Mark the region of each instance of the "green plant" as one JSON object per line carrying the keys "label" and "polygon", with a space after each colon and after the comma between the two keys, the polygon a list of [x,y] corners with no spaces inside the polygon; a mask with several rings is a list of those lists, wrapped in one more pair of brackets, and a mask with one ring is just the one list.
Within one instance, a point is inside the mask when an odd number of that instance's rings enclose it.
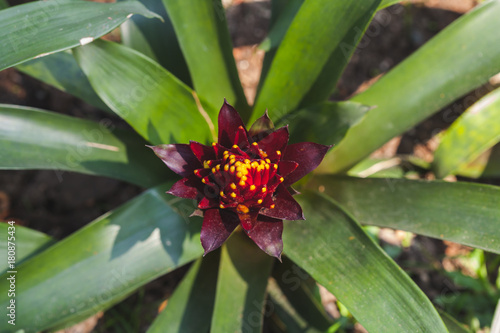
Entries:
{"label": "green plant", "polygon": [[[258,95],[254,107],[247,104],[237,74],[221,1],[193,0],[144,0],[145,6],[135,1],[102,4],[73,0],[47,0],[0,10],[0,70],[17,65],[18,69],[107,111],[114,112],[130,124],[135,131],[112,129],[107,125],[25,107],[0,104],[0,169],[50,169],[108,176],[149,188],[143,194],[58,242],[45,235],[20,227],[16,228],[17,268],[15,291],[16,327],[2,319],[1,332],[34,332],[68,326],[118,302],[152,280],[194,260],[192,266],[163,311],[152,324],[148,332],[261,332],[264,314],[272,319],[274,331],[334,331],[340,328],[322,310],[312,278],[334,294],[369,332],[460,332],[466,330],[446,315],[440,316],[428,298],[388,255],[365,233],[360,223],[404,230],[500,254],[500,190],[497,186],[458,182],[408,180],[403,171],[394,178],[360,178],[375,162],[365,158],[374,150],[500,72],[500,47],[495,30],[499,26],[500,0],[487,1],[459,19],[364,92],[343,103],[326,101],[375,11],[397,1],[363,0],[273,1],[273,26],[265,43],[267,51]],[[278,125],[289,124],[290,143],[309,141],[333,146],[316,174],[298,183],[298,200],[308,221],[285,222],[283,233],[285,261],[281,264],[260,250],[241,232],[235,232],[221,249],[205,256],[200,241],[201,217],[190,215],[197,204],[164,194],[179,177],[169,172],[145,145],[214,141],[218,108],[224,97],[234,106],[246,123],[253,123],[266,109]],[[500,95],[495,90],[475,104],[446,131],[434,163],[430,166],[439,177],[456,174],[499,176],[499,157],[492,150],[488,158],[474,160],[499,141]],[[122,23],[122,45],[97,39]],[[8,271],[1,277],[0,290],[9,290]],[[7,293],[1,293],[0,304],[4,309],[12,303]],[[266,287],[271,294],[266,302]],[[271,303],[275,311],[266,311]]]}

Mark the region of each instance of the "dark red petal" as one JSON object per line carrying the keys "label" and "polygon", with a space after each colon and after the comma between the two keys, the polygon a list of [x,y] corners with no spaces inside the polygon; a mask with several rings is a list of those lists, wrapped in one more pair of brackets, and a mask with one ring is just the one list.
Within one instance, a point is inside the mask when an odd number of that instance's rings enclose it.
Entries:
{"label": "dark red petal", "polygon": [[261,209],[260,214],[270,217],[279,219],[290,220],[290,221],[297,220],[303,220],[305,219],[300,205],[299,205],[288,191],[285,186],[281,185],[276,189],[274,201],[275,206],[273,209],[265,208]]}
{"label": "dark red petal", "polygon": [[235,109],[224,100],[224,103],[222,107],[218,116],[218,143],[225,147],[230,147],[234,144],[235,136],[239,126],[244,126],[243,122],[240,116]]}
{"label": "dark red petal", "polygon": [[298,167],[298,163],[291,161],[282,161],[278,162],[278,174],[283,177],[286,177]]}
{"label": "dark red petal", "polygon": [[195,141],[190,141],[190,147],[192,151],[199,161],[202,162],[208,160],[215,160],[216,156],[213,147],[204,145]]}
{"label": "dark red petal", "polygon": [[203,210],[206,209],[214,208],[218,208],[219,204],[219,200],[215,198],[213,198],[203,197],[199,203],[198,206],[198,208]]}
{"label": "dark red petal", "polygon": [[240,221],[241,224],[244,230],[248,230],[252,229],[255,224],[259,212],[258,208],[257,210],[251,210],[249,213],[245,214],[238,214]]}
{"label": "dark red petal", "polygon": [[273,160],[276,156],[276,151],[283,153],[288,142],[289,137],[288,126],[284,126],[286,127],[282,127],[265,137],[261,140],[257,142],[260,149],[264,150],[268,155],[269,159]]}
{"label": "dark red petal", "polygon": [[201,183],[200,179],[195,176],[190,176],[177,181],[167,192],[167,193],[178,197],[190,199],[197,199],[201,195],[200,191],[202,183]]}
{"label": "dark red petal", "polygon": [[201,164],[193,153],[189,145],[185,144],[162,144],[164,145],[153,146],[149,146],[154,152],[171,170],[180,175],[184,177],[192,175],[194,170],[197,169],[202,168]]}
{"label": "dark red petal", "polygon": [[250,145],[249,143],[246,129],[242,126],[240,126],[236,132],[234,144],[240,147],[240,148],[245,149],[249,147]]}
{"label": "dark red petal", "polygon": [[266,110],[263,116],[256,120],[252,125],[248,133],[248,135],[252,140],[253,141],[259,141],[269,134],[274,130],[274,125],[271,119],[269,118],[267,110]]}
{"label": "dark red petal", "polygon": [[236,213],[230,211],[215,209],[210,209],[204,212],[204,218],[200,237],[202,245],[205,251],[204,255],[218,248],[223,244],[240,222]]}
{"label": "dark red petal", "polygon": [[284,185],[291,185],[315,169],[320,164],[328,150],[332,146],[327,146],[319,144],[307,142],[303,142],[301,143],[291,144],[286,147],[282,160],[293,161],[299,164],[296,170],[285,178]]}
{"label": "dark red petal", "polygon": [[264,216],[259,215],[255,223],[254,227],[250,230],[246,232],[249,237],[266,253],[277,258],[281,261],[281,255],[283,248],[282,236],[283,226],[283,222],[280,220],[271,219]]}

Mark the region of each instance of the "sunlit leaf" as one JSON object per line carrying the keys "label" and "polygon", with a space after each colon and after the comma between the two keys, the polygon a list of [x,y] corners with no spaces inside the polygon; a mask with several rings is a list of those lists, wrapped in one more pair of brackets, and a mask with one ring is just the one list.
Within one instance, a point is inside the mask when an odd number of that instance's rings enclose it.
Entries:
{"label": "sunlit leaf", "polygon": [[[208,115],[205,111],[216,114],[216,109],[200,110],[193,94],[192,90],[158,64],[138,52],[118,44],[100,40],[91,44],[77,48],[73,51],[76,58],[97,93],[110,108],[128,122],[136,131],[153,144],[158,144],[180,142],[184,143],[194,140],[204,143],[211,140],[212,136],[207,120]],[[219,97],[221,106],[223,102],[223,97]]]}
{"label": "sunlit leaf", "polygon": [[[13,247],[15,254],[15,263],[13,268],[9,268],[7,260],[2,261],[0,265],[0,272],[4,273],[6,270],[15,270],[17,266],[30,257],[42,251],[54,243],[56,241],[51,237],[38,231],[14,224],[14,229],[9,229],[10,225],[6,223],[0,223],[0,234],[4,236],[0,241],[0,253],[4,254],[4,258],[7,258],[8,252],[8,247]],[[14,230],[14,234],[9,234],[8,232]],[[7,238],[14,237],[10,240]]]}
{"label": "sunlit leaf", "polygon": [[218,270],[219,253],[215,252],[202,259],[198,259],[192,266],[172,295],[168,300],[167,306],[158,316],[147,331],[147,333],[160,333],[169,332],[186,333],[207,332],[210,326],[214,302]]}
{"label": "sunlit leaf", "polygon": [[[294,110],[311,87],[322,73],[323,67],[339,44],[343,41],[344,36],[350,32],[354,26],[368,23],[380,0],[346,1],[338,1],[320,0],[322,1],[305,2],[301,7],[290,26],[278,50],[255,104],[255,112],[251,115],[254,121],[266,107],[271,117],[279,118]],[[344,58],[336,64],[337,68],[343,68],[349,58]]]}
{"label": "sunlit leaf", "polygon": [[64,179],[64,171],[71,171],[111,177],[147,187],[159,184],[172,175],[150,150],[145,146],[146,142],[134,132],[118,129],[112,129],[113,124],[108,121],[94,122],[31,108],[0,104],[0,153],[3,158],[0,159],[0,169],[54,169],[58,178]]}
{"label": "sunlit leaf", "polygon": [[242,232],[234,232],[222,249],[214,311],[211,328],[211,332],[261,332],[262,328],[264,299],[268,279],[274,259],[261,250]]}
{"label": "sunlit leaf", "polygon": [[[162,275],[201,256],[203,252],[199,238],[201,219],[186,217],[193,209],[192,203],[163,194],[167,186],[148,191],[112,212],[106,214],[18,267],[16,286],[16,326],[9,325],[6,320],[0,321],[0,331],[5,332],[16,332],[20,326],[27,332],[36,332],[87,317],[120,301],[141,286]],[[4,308],[10,303],[6,292],[0,295],[0,304]],[[0,287],[7,291],[9,282],[3,274],[0,283]]]}
{"label": "sunlit leaf", "polygon": [[419,181],[400,179],[377,179],[341,178],[330,176],[315,176],[309,184],[312,188],[319,189],[336,200],[355,216],[360,223],[409,231],[431,237],[448,240],[493,252],[500,253],[500,192],[500,188],[495,186],[469,183],[451,183],[439,181]]}
{"label": "sunlit leaf", "polygon": [[[357,125],[353,127],[338,146],[334,147],[324,163],[328,166],[332,173],[344,171],[368,155],[393,137],[411,128],[427,117],[474,88],[487,81],[493,75],[500,71],[500,48],[495,31],[500,27],[500,1],[488,1],[458,19],[447,27],[431,40],[364,92],[356,96],[351,100],[367,105],[378,106]],[[480,34],[482,38],[476,38]]]}
{"label": "sunlit leaf", "polygon": [[429,300],[418,287],[385,253],[363,230],[357,222],[328,198],[312,192],[308,192],[297,197],[303,208],[307,220],[302,222],[294,221],[286,224],[284,230],[284,253],[309,273],[313,278],[336,296],[362,325],[368,332],[447,332],[437,312]]}
{"label": "sunlit leaf", "polygon": [[167,14],[164,6],[162,0],[139,0],[144,6],[162,17],[163,21],[150,19],[136,15],[126,22],[120,27],[123,44],[138,51],[156,61],[175,76],[188,85],[192,85],[188,68],[182,53],[170,19]]}
{"label": "sunlit leaf", "polygon": [[283,236],[285,254],[310,274],[317,281],[337,297],[363,326],[368,332],[447,332],[438,314],[429,300],[413,281],[387,255],[363,230],[357,222],[330,199],[316,193],[309,192],[296,197],[303,209],[307,220],[303,222],[293,221],[285,225]]}
{"label": "sunlit leaf", "polygon": [[[202,96],[209,105],[218,108],[221,104],[221,99],[225,98],[247,119],[249,109],[238,75],[232,52],[232,46],[227,25],[224,9],[220,0],[207,1],[203,0],[162,0],[165,6],[173,25],[189,69],[195,90]],[[215,119],[215,115],[211,115]]]}
{"label": "sunlit leaf", "polygon": [[500,89],[496,89],[482,98],[460,116],[443,135],[439,146],[434,155],[433,169],[437,177],[442,178],[454,172],[464,165],[476,159],[482,153],[500,141]]}
{"label": "sunlit leaf", "polygon": [[26,62],[16,66],[18,70],[58,89],[81,99],[86,102],[91,104],[103,110],[110,110],[96,94],[85,75],[80,68],[71,53],[60,52],[48,56]]}
{"label": "sunlit leaf", "polygon": [[122,23],[133,14],[139,14],[149,18],[158,17],[155,13],[147,10],[143,5],[136,1],[129,1],[118,3],[100,3],[76,0],[49,0],[47,1],[36,1],[16,6],[0,11],[0,39],[2,43],[0,50],[0,70],[10,67],[28,60],[88,43],[111,31]]}

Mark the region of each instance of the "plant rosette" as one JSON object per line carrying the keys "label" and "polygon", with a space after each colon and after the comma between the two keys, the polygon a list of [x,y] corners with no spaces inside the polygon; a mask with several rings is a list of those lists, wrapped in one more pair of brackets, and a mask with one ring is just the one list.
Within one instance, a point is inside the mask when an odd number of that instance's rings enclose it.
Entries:
{"label": "plant rosette", "polygon": [[307,142],[297,143],[288,145],[289,134],[287,126],[275,129],[273,123],[266,113],[261,117],[247,131],[238,112],[225,101],[218,115],[218,142],[209,146],[193,141],[188,144],[165,144],[151,147],[155,153],[170,169],[184,178],[175,183],[167,193],[178,197],[197,200],[198,204],[194,214],[204,216],[200,239],[206,254],[220,247],[239,224],[252,240],[266,253],[280,259],[283,248],[282,236],[283,220],[304,220],[302,209],[292,196],[297,193],[290,186],[316,168],[321,162],[330,146]]}

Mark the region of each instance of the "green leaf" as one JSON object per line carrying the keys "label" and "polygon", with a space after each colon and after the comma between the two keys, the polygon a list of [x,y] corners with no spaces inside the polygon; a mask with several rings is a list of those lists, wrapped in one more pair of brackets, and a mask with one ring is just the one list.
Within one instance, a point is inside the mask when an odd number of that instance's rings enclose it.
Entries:
{"label": "green leaf", "polygon": [[[116,113],[124,119],[142,136],[154,144],[182,142],[183,143],[194,140],[204,143],[209,141],[212,137],[207,121],[209,116],[197,107],[197,103],[190,88],[185,85],[162,67],[138,52],[115,43],[100,40],[91,44],[74,49],[75,58],[87,76],[94,89],[105,103]],[[213,114],[216,110],[206,110]]]}
{"label": "green leaf", "polygon": [[344,206],[360,223],[404,230],[431,237],[448,240],[496,253],[500,253],[500,192],[500,187],[467,183],[451,183],[439,181],[430,182],[400,179],[376,179],[338,178],[330,176],[318,176],[311,179],[310,188],[319,188]]}
{"label": "green leaf", "polygon": [[[207,1],[203,0],[162,0],[165,6],[179,40],[180,45],[188,65],[195,90],[203,97],[208,104],[215,108],[219,108],[224,98],[240,112],[244,118],[248,116],[249,109],[238,75],[235,62],[232,53],[232,47],[226,21],[224,9],[220,0]],[[217,115],[211,115],[214,121]]]}
{"label": "green leaf", "polygon": [[315,328],[320,331],[326,331],[333,324],[333,320],[329,316],[324,309],[319,296],[319,290],[314,280],[304,271],[290,260],[285,257],[282,264],[277,264],[273,271],[273,276],[281,290],[291,304],[300,315],[310,326]]}
{"label": "green leaf", "polygon": [[[0,225],[0,234],[2,238],[0,240],[0,251],[3,255],[3,258],[7,258],[8,251],[8,247],[15,246],[15,265],[16,267],[24,261],[47,248],[55,242],[53,238],[41,232],[17,225],[13,225],[15,229],[14,238],[10,241],[7,239],[13,235],[7,233],[13,229],[9,229],[10,225],[2,222]],[[5,273],[5,271],[9,270],[8,264],[7,260],[3,260],[0,265],[0,272]]]}
{"label": "green leaf", "polygon": [[88,80],[76,62],[74,58],[70,53],[62,52],[29,61],[16,66],[18,70],[58,89],[73,95],[92,105],[103,110],[110,110],[107,106],[97,95],[91,86]]}
{"label": "green leaf", "polygon": [[219,254],[220,253],[216,252],[196,261],[169,299],[165,310],[160,313],[146,333],[161,333],[168,332],[189,333],[208,332],[210,325],[214,304],[218,270]]}
{"label": "green leaf", "polygon": [[288,124],[290,127],[290,143],[309,141],[329,145],[334,145],[341,141],[351,127],[359,122],[371,108],[358,103],[346,102],[326,102],[317,105],[301,109],[288,115],[281,119],[278,123],[282,125]]}
{"label": "green leaf", "polygon": [[368,177],[387,178],[400,178],[404,177],[404,171],[400,164],[401,164],[402,160],[398,156],[393,158],[380,159],[372,158],[368,158],[362,161],[349,170],[347,173],[350,176],[352,176],[364,178]]}
{"label": "green leaf", "polygon": [[438,178],[442,178],[454,172],[464,165],[476,159],[482,153],[500,141],[500,89],[496,89],[482,98],[460,116],[443,135],[439,146],[434,155],[433,170]]}
{"label": "green leaf", "polygon": [[[6,320],[0,321],[0,331],[5,332],[14,332],[21,326],[26,333],[35,332],[87,317],[120,301],[139,287],[160,276],[201,256],[203,252],[199,238],[201,218],[187,218],[193,207],[192,203],[163,194],[166,186],[148,191],[112,212],[105,215],[18,267],[16,286],[16,326],[9,325]],[[0,304],[4,309],[9,302],[6,292],[0,295]],[[8,290],[8,280],[3,275],[0,282],[1,290]]]}
{"label": "green leaf", "polygon": [[307,192],[308,193],[297,197],[303,208],[307,221],[303,222],[296,221],[287,223],[284,228],[283,241],[286,255],[308,272],[313,278],[336,296],[349,310],[368,332],[447,332],[437,312],[424,294],[402,270],[384,252],[363,230],[353,218],[343,211],[330,199],[317,193]]}
{"label": "green leaf", "polygon": [[276,17],[276,15],[273,10],[273,14],[275,18],[275,21],[270,30],[267,36],[261,43],[259,47],[267,52],[276,49],[281,43],[289,27],[300,8],[304,1],[305,0],[289,0],[283,8],[279,8],[279,16]]}
{"label": "green leaf", "polygon": [[234,232],[222,249],[214,311],[212,319],[211,332],[261,332],[262,326],[262,312],[268,279],[274,259],[263,252],[245,235],[241,232]]}
{"label": "green leaf", "polygon": [[457,321],[457,320],[450,315],[443,311],[439,310],[438,309],[439,314],[440,314],[443,321],[448,329],[449,333],[471,333],[471,330],[465,328],[465,326]]}
{"label": "green leaf", "polygon": [[5,9],[9,7],[9,5],[6,0],[0,0],[0,10]]}
{"label": "green leaf", "polygon": [[271,325],[273,325],[273,332],[300,333],[316,333],[325,332],[325,330],[322,331],[310,326],[293,307],[287,299],[276,283],[272,278],[269,282],[267,290],[269,294],[269,303],[272,310],[271,317]]}
{"label": "green leaf", "polygon": [[382,9],[389,6],[393,5],[402,1],[403,0],[382,0],[379,5],[378,10]]}
{"label": "green leaf", "polygon": [[[358,125],[354,126],[342,142],[332,150],[326,161],[332,173],[345,170],[352,166],[393,137],[402,133],[472,89],[485,82],[493,75],[500,71],[500,48],[495,31],[500,27],[500,1],[488,1],[456,20],[426,44],[364,92],[356,96],[351,100],[367,105],[377,106],[377,108],[368,114]],[[480,34],[482,38],[476,38]]]}
{"label": "green leaf", "polygon": [[462,176],[472,178],[500,178],[500,145],[496,145],[491,149],[487,151],[482,154],[475,160],[466,165],[461,166],[457,171],[456,174]]}
{"label": "green leaf", "polygon": [[138,14],[151,18],[158,17],[155,13],[149,11],[137,1],[128,1],[120,3],[99,3],[76,0],[49,0],[47,1],[38,1],[16,6],[0,11],[0,38],[3,42],[0,51],[0,70],[19,64],[28,60],[71,48],[88,43],[111,31],[125,21],[129,15]]}
{"label": "green leaf", "polygon": [[[322,1],[304,2],[294,19],[277,51],[276,55],[257,99],[252,117],[254,121],[263,110],[268,108],[271,118],[281,117],[294,110],[321,74],[325,65],[334,51],[354,27],[367,25],[380,0],[348,1],[338,1],[320,0]],[[343,68],[349,59],[344,57],[336,64],[336,68]]]}
{"label": "green leaf", "polygon": [[145,7],[161,16],[163,21],[149,19],[137,15],[128,20],[120,27],[123,44],[140,52],[154,60],[186,84],[190,86],[192,85],[188,68],[181,50],[170,19],[161,0],[139,0]]}
{"label": "green leaf", "polygon": [[3,158],[0,161],[0,169],[54,169],[60,179],[65,171],[71,171],[106,176],[131,182],[138,185],[147,187],[159,184],[164,181],[172,174],[168,170],[145,145],[145,141],[133,132],[117,129],[111,130],[112,123],[104,121],[97,123],[37,109],[0,104],[0,151]]}

